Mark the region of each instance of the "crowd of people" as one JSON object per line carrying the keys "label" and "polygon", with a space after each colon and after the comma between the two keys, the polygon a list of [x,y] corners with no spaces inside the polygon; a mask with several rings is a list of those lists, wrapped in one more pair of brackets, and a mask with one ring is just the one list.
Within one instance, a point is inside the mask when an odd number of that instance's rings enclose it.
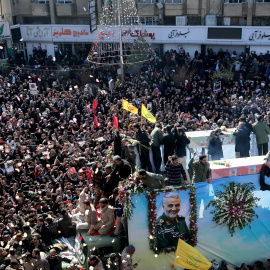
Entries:
{"label": "crowd of people", "polygon": [[[221,50],[216,54],[210,48],[205,56],[196,52],[193,60],[186,52],[167,51],[165,55],[153,54],[142,66],[139,74],[125,73],[125,79],[122,84],[117,77],[117,68],[113,66],[96,67],[93,63],[88,66],[90,73],[89,84],[81,85],[71,68],[69,72],[69,78],[57,77],[53,71],[48,76],[35,74],[31,66],[17,66],[6,76],[0,76],[0,125],[1,130],[0,145],[0,222],[1,238],[0,259],[1,269],[60,269],[61,259],[51,247],[49,255],[45,255],[53,240],[61,236],[68,237],[74,235],[76,230],[84,230],[86,235],[90,235],[97,231],[100,235],[110,233],[112,237],[125,237],[127,233],[123,219],[123,209],[117,195],[119,182],[126,178],[137,169],[139,158],[141,166],[138,175],[146,188],[162,188],[166,185],[174,186],[205,181],[211,182],[211,171],[206,155],[200,155],[196,162],[194,153],[187,171],[186,160],[186,148],[190,142],[184,132],[199,130],[214,130],[212,147],[220,147],[222,143],[218,141],[222,126],[233,127],[240,126],[235,132],[241,145],[242,128],[248,129],[248,136],[256,122],[262,122],[268,128],[270,116],[269,111],[270,70],[269,53],[257,55],[254,51],[251,55],[232,53]],[[124,263],[114,253],[111,258],[112,269],[119,269],[120,265],[113,262],[120,261],[121,269],[127,270],[138,267],[129,260],[136,247],[128,246],[123,251]],[[233,77],[227,80],[220,77],[222,90],[214,93],[212,75],[230,64],[234,65]],[[191,76],[177,86],[174,79],[181,65],[191,71]],[[157,120],[155,125],[140,117],[140,105],[145,104]],[[139,109],[139,114],[132,114],[122,108],[122,98]],[[95,270],[104,269],[96,255],[91,255],[89,262]],[[34,66],[37,59],[46,59],[46,52],[40,48],[33,52]],[[29,89],[28,83],[37,83],[38,95],[32,95]],[[263,153],[267,152],[265,139],[256,142]],[[110,164],[107,150],[113,144],[113,164]],[[241,157],[249,155],[246,147],[237,149]],[[118,118],[119,131],[114,128],[114,115]],[[166,175],[160,171],[162,159],[165,163]],[[149,158],[149,147],[153,153],[153,164]],[[137,145],[132,144],[127,138],[131,138],[137,141]],[[76,263],[71,262],[70,270],[76,269]],[[164,155],[160,151],[160,145],[164,145]]]}

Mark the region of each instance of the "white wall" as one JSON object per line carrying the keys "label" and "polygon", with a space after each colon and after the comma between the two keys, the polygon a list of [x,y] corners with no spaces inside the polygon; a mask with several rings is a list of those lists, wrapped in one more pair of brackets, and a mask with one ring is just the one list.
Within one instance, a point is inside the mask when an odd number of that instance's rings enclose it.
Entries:
{"label": "white wall", "polygon": [[33,54],[33,49],[34,47],[38,48],[40,43],[42,48],[42,49],[46,49],[47,51],[47,55],[50,56],[50,55],[55,56],[54,51],[54,44],[52,43],[40,42],[42,43],[31,42],[27,42],[26,44],[28,56],[31,54],[32,56]]}
{"label": "white wall", "polygon": [[250,46],[250,52],[252,51],[256,51],[256,53],[257,55],[261,53],[265,54],[267,51],[270,51],[270,46]]}
{"label": "white wall", "polygon": [[[217,52],[221,49],[219,48],[222,48],[224,52],[225,50],[226,52],[227,48],[230,54],[231,55],[233,51],[237,51],[236,52],[238,55],[242,53],[243,52],[245,52],[245,46],[238,46],[232,45],[234,46],[228,45],[206,45],[206,50],[211,47],[212,48],[214,52],[219,53]],[[206,52],[207,54],[207,51]]]}

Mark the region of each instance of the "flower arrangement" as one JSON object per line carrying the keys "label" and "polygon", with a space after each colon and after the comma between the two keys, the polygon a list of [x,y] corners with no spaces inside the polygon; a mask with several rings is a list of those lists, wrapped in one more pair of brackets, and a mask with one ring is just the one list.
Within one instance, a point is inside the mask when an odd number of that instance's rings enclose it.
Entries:
{"label": "flower arrangement", "polygon": [[106,151],[106,162],[109,163],[113,163],[114,149],[114,143],[112,143],[108,148]]}
{"label": "flower arrangement", "polygon": [[149,151],[150,149],[151,148],[147,146],[142,144],[139,144],[139,141],[138,141],[134,139],[133,139],[125,134],[121,134],[119,135],[123,138],[126,138],[131,144],[135,145],[139,145],[139,151],[140,153],[142,148],[143,148]]}
{"label": "flower arrangement", "polygon": [[143,185],[142,181],[138,178],[138,173],[137,171],[131,175],[128,179],[120,182],[119,190],[118,191],[120,202],[123,205],[124,213],[123,213],[126,218],[131,219],[131,218],[133,214],[133,208],[135,208],[135,206],[132,200],[131,194],[136,194],[138,195],[142,193],[146,190]]}
{"label": "flower arrangement", "polygon": [[231,165],[229,161],[224,161],[226,160],[222,161],[210,161],[211,164],[220,165],[222,165],[226,167],[230,167]]}
{"label": "flower arrangement", "polygon": [[160,249],[157,248],[157,234],[156,227],[157,223],[156,208],[156,196],[161,192],[165,193],[168,192],[182,190],[190,190],[190,199],[189,197],[190,205],[190,222],[189,229],[191,237],[191,243],[194,247],[197,243],[197,233],[198,229],[197,224],[197,213],[196,190],[196,186],[192,185],[185,185],[187,186],[175,187],[168,187],[164,189],[156,189],[147,192],[148,200],[148,225],[150,237],[149,235],[149,241],[150,249],[157,254],[159,254],[162,252],[166,253],[175,252],[175,247],[170,248]]}
{"label": "flower arrangement", "polygon": [[251,183],[242,184],[233,182],[230,182],[227,186],[223,185],[225,191],[216,191],[216,195],[218,198],[218,200],[213,200],[209,202],[206,209],[211,206],[215,208],[209,213],[214,214],[213,220],[215,223],[215,228],[219,225],[227,226],[230,233],[232,237],[236,232],[237,228],[241,230],[247,226],[251,228],[250,223],[255,219],[253,218],[258,217],[255,213],[254,208],[257,207],[257,202],[261,199],[254,197],[253,192],[255,189],[254,185]]}

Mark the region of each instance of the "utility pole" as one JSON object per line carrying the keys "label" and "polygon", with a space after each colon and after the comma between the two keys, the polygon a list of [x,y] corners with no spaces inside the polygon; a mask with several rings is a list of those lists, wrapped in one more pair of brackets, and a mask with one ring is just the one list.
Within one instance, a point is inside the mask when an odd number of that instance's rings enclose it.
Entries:
{"label": "utility pole", "polygon": [[118,1],[118,16],[119,32],[119,38],[120,54],[120,63],[121,77],[121,81],[123,84],[124,80],[124,71],[123,54],[122,37],[122,32],[121,17],[120,4],[120,0],[116,0]]}

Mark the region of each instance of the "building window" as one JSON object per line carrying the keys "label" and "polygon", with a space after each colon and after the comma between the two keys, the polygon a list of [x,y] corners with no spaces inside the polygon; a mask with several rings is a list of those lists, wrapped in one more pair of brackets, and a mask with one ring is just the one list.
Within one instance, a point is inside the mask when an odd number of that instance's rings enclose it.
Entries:
{"label": "building window", "polygon": [[33,3],[44,4],[48,4],[49,2],[49,0],[37,0],[32,2],[35,2]]}
{"label": "building window", "polygon": [[270,26],[270,17],[253,17],[252,25],[255,26]]}
{"label": "building window", "polygon": [[255,0],[255,2],[259,2],[268,3],[270,2],[270,0]]}
{"label": "building window", "polygon": [[139,25],[137,24],[146,25],[157,25],[158,23],[158,17],[156,16],[148,17],[134,16],[132,17],[125,17],[124,20],[124,24],[127,25]]}
{"label": "building window", "polygon": [[57,4],[68,4],[73,3],[73,0],[57,0]]}
{"label": "building window", "polygon": [[188,17],[188,20],[187,25],[201,25],[201,17],[197,16],[190,16],[192,17]]}
{"label": "building window", "polygon": [[184,3],[187,1],[185,0],[164,0],[164,3],[174,3],[172,4],[176,3],[174,4]]}
{"label": "building window", "polygon": [[147,3],[145,4],[154,3],[158,2],[155,0],[138,0],[138,3],[144,3],[142,4]]}
{"label": "building window", "polygon": [[243,3],[249,1],[247,0],[224,0],[225,3]]}
{"label": "building window", "polygon": [[233,26],[246,26],[247,22],[247,21],[246,17],[231,17],[230,20],[230,25]]}

